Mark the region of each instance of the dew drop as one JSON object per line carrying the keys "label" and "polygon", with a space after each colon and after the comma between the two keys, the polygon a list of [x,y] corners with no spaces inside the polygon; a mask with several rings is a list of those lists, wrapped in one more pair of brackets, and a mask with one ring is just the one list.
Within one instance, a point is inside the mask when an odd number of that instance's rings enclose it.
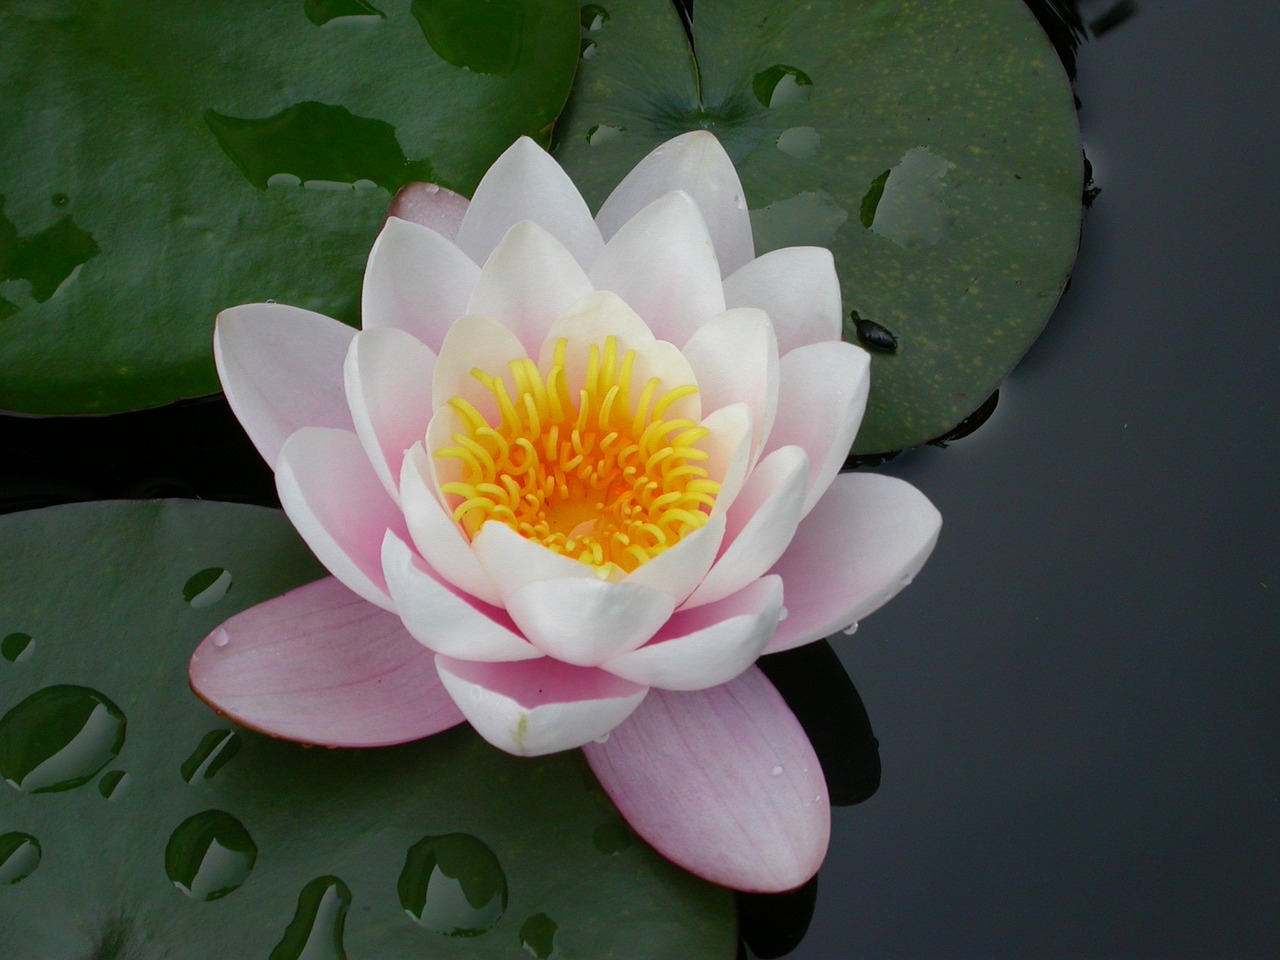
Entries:
{"label": "dew drop", "polygon": [[184,583],[183,592],[184,600],[193,608],[200,609],[210,606],[225,597],[232,586],[232,578],[230,573],[221,567],[209,567],[194,574]]}
{"label": "dew drop", "polygon": [[948,188],[944,178],[955,165],[924,147],[915,147],[905,153],[899,163],[883,172],[872,181],[860,204],[860,220],[864,226],[905,249],[936,245],[947,237],[955,215],[942,198]]}
{"label": "dew drop", "polygon": [[307,883],[300,892],[296,911],[281,940],[271,952],[268,960],[347,960],[343,939],[345,919],[352,902],[352,895],[348,886],[336,876],[321,876]]}
{"label": "dew drop", "polygon": [[784,771],[782,766],[774,766],[771,770],[771,776],[778,777],[782,775]]}
{"label": "dew drop", "polygon": [[753,91],[758,101],[765,107],[776,108],[804,102],[809,99],[813,88],[813,81],[805,72],[795,67],[782,64],[777,64],[765,70],[757,73],[753,77]]}
{"label": "dew drop", "polygon": [[241,886],[253,868],[257,855],[257,847],[241,822],[230,814],[219,810],[209,810],[190,817],[175,829],[165,848],[165,868],[169,879],[186,895],[197,901],[211,901],[225,896]]}
{"label": "dew drop", "polygon": [[603,124],[596,124],[589,129],[586,135],[586,139],[589,144],[597,146],[608,142],[615,139],[624,132],[624,128],[615,127]]}
{"label": "dew drop", "polygon": [[558,925],[545,914],[539,913],[528,917],[520,927],[519,935],[522,946],[532,955],[540,960],[549,960],[556,955],[555,944]]}
{"label": "dew drop", "polygon": [[30,658],[34,652],[35,646],[33,638],[28,634],[20,632],[16,632],[6,635],[0,642],[0,655],[6,660],[13,663],[20,663]]}
{"label": "dew drop", "polygon": [[242,742],[240,735],[236,731],[223,729],[210,731],[204,735],[195,749],[181,764],[181,776],[189,784],[193,784],[200,780],[209,780],[229,761],[238,753]]}
{"label": "dew drop", "polygon": [[588,61],[593,59],[599,54],[598,46],[594,40],[582,39],[580,47],[580,56],[582,60]]}
{"label": "dew drop", "polygon": [[508,896],[507,881],[498,859],[484,843],[469,834],[452,833],[444,835],[424,837],[409,849],[397,886],[400,902],[410,917],[425,928],[444,935],[462,937],[476,936],[493,927],[505,912]]}
{"label": "dew drop", "polygon": [[69,202],[69,198],[67,194],[59,192],[60,193],[55,193],[50,197],[50,201],[53,206],[59,208],[67,206]]}
{"label": "dew drop", "polygon": [[859,624],[856,622],[851,624],[842,630],[843,635],[853,636],[857,632]]}
{"label": "dew drop", "polygon": [[227,646],[230,641],[229,634],[225,629],[219,628],[214,635],[212,641],[213,645],[218,648],[223,648]]}
{"label": "dew drop", "polygon": [[124,770],[115,770],[105,773],[98,783],[98,790],[105,799],[112,800],[123,795],[126,790],[129,780],[129,775]]}
{"label": "dew drop", "polygon": [[593,845],[603,854],[610,856],[619,855],[631,845],[633,833],[624,823],[613,821],[597,826],[593,832],[592,839]]}
{"label": "dew drop", "polygon": [[822,140],[815,127],[805,127],[793,127],[783,131],[777,139],[776,145],[779,150],[796,159],[808,159],[816,153]]}
{"label": "dew drop", "polygon": [[10,885],[18,883],[33,873],[41,861],[42,851],[39,842],[29,834],[18,832],[11,832],[0,835],[0,885]]}
{"label": "dew drop", "polygon": [[589,3],[582,6],[580,12],[580,19],[581,27],[590,32],[599,32],[612,17],[604,6],[593,3]]}
{"label": "dew drop", "polygon": [[29,793],[51,792],[75,788],[89,781],[118,754],[125,740],[126,718],[116,705],[101,693],[85,687],[69,685],[55,685],[37,691],[12,708],[0,721],[0,775],[18,790]]}

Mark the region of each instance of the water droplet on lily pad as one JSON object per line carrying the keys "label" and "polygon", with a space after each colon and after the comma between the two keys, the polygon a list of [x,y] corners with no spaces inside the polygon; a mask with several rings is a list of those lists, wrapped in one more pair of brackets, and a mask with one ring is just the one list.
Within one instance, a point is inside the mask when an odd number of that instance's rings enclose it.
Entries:
{"label": "water droplet on lily pad", "polygon": [[0,885],[16,884],[30,875],[39,865],[42,855],[41,847],[36,838],[27,833],[11,832],[0,835]]}
{"label": "water droplet on lily pad", "polygon": [[231,574],[222,567],[210,567],[200,571],[188,578],[183,588],[183,598],[192,608],[200,609],[210,606],[223,598],[230,590],[233,582]]}
{"label": "water droplet on lily pad", "polygon": [[181,777],[189,784],[193,784],[200,780],[209,780],[229,761],[238,753],[242,742],[239,734],[232,730],[214,730],[204,735],[194,751],[181,764]]}
{"label": "water droplet on lily pad", "polygon": [[177,888],[194,900],[207,901],[224,897],[242,885],[253,868],[257,855],[257,847],[242,823],[229,813],[218,810],[208,810],[188,818],[173,831],[165,849],[165,867],[167,875]]}
{"label": "water droplet on lily pad", "polygon": [[115,799],[118,795],[122,795],[129,779],[127,772],[122,770],[115,770],[105,773],[98,783],[98,788],[101,795],[106,799],[110,800]]}
{"label": "water droplet on lily pad", "polygon": [[528,54],[525,33],[530,21],[538,16],[537,0],[414,0],[410,9],[430,47],[445,61],[476,73],[504,76],[514,73],[523,58]]}
{"label": "water droplet on lily pad", "polygon": [[752,84],[752,89],[758,101],[764,106],[770,108],[782,107],[807,101],[812,93],[813,81],[805,72],[793,66],[777,64],[755,74]]}
{"label": "water droplet on lily pad", "polygon": [[89,781],[118,754],[125,740],[126,719],[121,710],[104,695],[90,688],[71,685],[55,685],[38,690],[11,709],[0,721],[0,776],[17,789],[31,794],[72,789]]}
{"label": "water droplet on lily pad", "polygon": [[611,16],[605,7],[594,3],[583,4],[580,10],[580,21],[582,28],[590,32],[596,32],[602,29],[611,18]]}
{"label": "water droplet on lily pad", "polygon": [[587,142],[593,145],[600,145],[614,139],[619,136],[624,132],[623,128],[614,127],[604,124],[598,124],[591,127],[586,134]]}
{"label": "water droplet on lily pad", "polygon": [[750,211],[752,228],[758,249],[771,250],[786,246],[803,246],[810,245],[830,247],[838,231],[849,218],[849,213],[826,191],[806,191]]}
{"label": "water droplet on lily pad", "polygon": [[540,960],[547,960],[555,956],[555,941],[559,926],[545,914],[539,913],[528,917],[520,928],[519,935],[522,946],[531,954]]}
{"label": "water droplet on lily pad", "polygon": [[271,952],[268,960],[347,960],[343,940],[345,919],[352,901],[351,890],[341,879],[333,876],[322,876],[307,883],[300,892],[296,911],[281,940]]}
{"label": "water droplet on lily pad", "polygon": [[398,883],[400,903],[413,919],[427,929],[450,936],[476,936],[491,928],[506,911],[508,893],[506,877],[496,856],[482,841],[468,834],[453,833],[444,835],[424,837],[409,849]]}
{"label": "water droplet on lily pad", "polygon": [[779,150],[796,159],[809,159],[816,153],[821,141],[821,137],[815,128],[805,126],[789,128],[783,131],[776,140],[776,145]]}
{"label": "water droplet on lily pad", "polygon": [[882,173],[873,180],[861,202],[860,217],[862,225],[905,249],[937,244],[946,238],[955,215],[941,198],[948,186],[944,181],[946,174],[956,165],[923,147],[915,147],[906,152],[899,163]]}
{"label": "water droplet on lily pad", "polygon": [[20,632],[16,632],[6,635],[0,642],[0,655],[6,660],[13,663],[19,663],[29,659],[34,652],[35,646],[33,638],[28,634]]}
{"label": "water droplet on lily pad", "polygon": [[304,11],[309,20],[317,26],[323,26],[333,20],[349,18],[386,18],[384,13],[363,0],[304,0]]}

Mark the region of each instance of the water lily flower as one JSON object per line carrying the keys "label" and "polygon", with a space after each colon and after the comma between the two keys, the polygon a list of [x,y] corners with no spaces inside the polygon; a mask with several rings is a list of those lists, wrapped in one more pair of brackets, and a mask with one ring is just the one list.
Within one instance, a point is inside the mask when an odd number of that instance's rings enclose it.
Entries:
{"label": "water lily flower", "polygon": [[819,763],[794,716],[754,663],[759,656],[810,642],[856,623],[908,583],[933,548],[940,522],[936,509],[909,484],[883,476],[838,473],[864,412],[870,371],[866,352],[841,340],[841,296],[829,251],[799,246],[756,256],[742,187],[729,157],[711,134],[696,131],[657,147],[617,186],[594,218],[567,174],[530,139],[519,140],[494,163],[469,201],[432,185],[409,186],[396,200],[367,260],[360,331],[291,305],[247,304],[221,313],[214,334],[217,365],[230,405],[275,473],[283,510],[332,576],[245,611],[218,628],[194,653],[189,674],[196,693],[236,721],[273,735],[329,746],[381,746],[425,737],[466,719],[492,745],[526,756],[579,747],[626,819],[659,851],[691,871],[733,888],[762,891],[795,888],[818,870],[828,842],[830,809]]}

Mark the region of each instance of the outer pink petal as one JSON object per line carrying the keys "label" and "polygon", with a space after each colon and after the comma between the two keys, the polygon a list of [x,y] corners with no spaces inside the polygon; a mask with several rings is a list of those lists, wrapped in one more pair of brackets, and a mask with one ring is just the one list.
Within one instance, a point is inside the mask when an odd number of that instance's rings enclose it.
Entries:
{"label": "outer pink petal", "polygon": [[456,237],[460,225],[469,205],[469,200],[462,195],[433,183],[414,182],[405,185],[396,194],[388,210],[388,217],[395,217],[430,228],[451,241]]}
{"label": "outer pink petal", "polygon": [[686,194],[674,191],[646,206],[615,233],[588,273],[596,289],[607,289],[617,294],[637,312],[659,339],[670,341],[680,348],[703,322],[725,311],[720,269],[705,222],[694,201]]}
{"label": "outer pink petal", "polygon": [[448,239],[426,227],[395,218],[386,221],[369,254],[362,291],[362,325],[364,329],[393,327],[410,333],[438,352],[449,327],[463,313],[481,269]]}
{"label": "outer pink petal", "polygon": [[505,610],[491,606],[459,590],[445,580],[395,535],[388,531],[383,546],[383,569],[397,612],[410,634],[421,643],[435,652],[464,659],[490,662],[535,659],[544,655],[521,634]]}
{"label": "outer pink petal", "polygon": [[791,540],[800,519],[808,473],[805,453],[797,447],[785,447],[766,456],[751,474],[728,513],[728,522],[720,556],[697,588],[685,602],[683,609],[690,609],[728,597],[765,573],[782,554]]}
{"label": "outer pink petal", "polygon": [[596,219],[606,240],[612,237],[623,224],[651,202],[674,190],[683,190],[692,197],[706,221],[722,271],[726,274],[736,270],[755,256],[750,219],[741,184],[731,160],[715,136],[705,131],[693,131],[667,141],[652,151],[624,178],[602,205]]}
{"label": "outer pink petal", "polygon": [[778,892],[796,888],[815,874],[825,855],[830,833],[830,810],[825,782],[817,759],[798,721],[759,669],[753,667],[729,683],[703,691],[682,693],[654,690],[638,710],[603,743],[588,743],[584,749],[591,767],[629,824],[663,855],[697,875],[735,889],[757,892]]}
{"label": "outer pink petal", "polygon": [[606,735],[631,714],[644,697],[648,689],[598,669],[571,666],[549,658],[511,663],[477,663],[437,656],[436,665],[446,689],[478,733],[494,746],[516,755],[535,756],[570,749]]}
{"label": "outer pink petal", "polygon": [[214,354],[218,373],[230,406],[267,463],[274,464],[287,436],[304,426],[353,428],[342,387],[342,364],[356,330],[320,314],[281,304],[251,304],[231,308],[217,315],[214,337]]}
{"label": "outer pink petal", "polygon": [[870,382],[869,357],[865,350],[842,341],[801,346],[781,359],[778,409],[773,429],[765,446],[766,453],[792,443],[801,446],[809,457],[809,482],[802,515],[807,514],[826,490],[846,459],[865,410]]}
{"label": "outer pink petal", "polygon": [[465,312],[497,319],[515,334],[531,357],[537,357],[545,336],[553,321],[594,289],[584,270],[565,247],[545,229],[532,221],[522,221],[511,227],[485,263]]}
{"label": "outer pink petal", "polygon": [[840,340],[842,320],[841,292],[831,252],[821,247],[789,247],[768,252],[726,277],[723,286],[728,307],[754,307],[765,310],[773,322],[780,353],[784,354],[807,344]]}
{"label": "outer pink petal", "polygon": [[911,581],[927,559],[937,541],[942,516],[923,494],[903,480],[872,474],[840,474],[819,503],[801,523],[789,547],[771,571],[783,577],[788,615],[778,628],[766,652],[778,652],[822,638],[847,627],[880,607]]}
{"label": "outer pink petal", "polygon": [[363,598],[388,610],[393,608],[381,567],[381,544],[388,528],[404,539],[408,538],[402,513],[382,487],[356,435],[345,430],[311,427],[295,432],[286,442],[276,465],[277,488],[286,514],[313,552],[332,574]]}
{"label": "outer pink petal", "polygon": [[458,246],[478,263],[484,263],[510,228],[521,220],[532,220],[554,235],[586,269],[595,259],[602,248],[602,238],[586,204],[568,176],[550,156],[528,137],[522,137],[506,150],[490,168],[477,187],[457,235]]}
{"label": "outer pink petal", "polygon": [[506,598],[506,609],[532,643],[545,653],[563,662],[585,667],[597,666],[621,652],[634,649],[652,637],[673,612],[675,603],[669,594],[627,582],[609,582],[594,578],[545,579],[526,584]]}
{"label": "outer pink petal", "polygon": [[409,636],[397,617],[366,603],[333,578],[324,578],[238,614],[209,635],[195,651],[188,670],[194,691],[219,712],[248,727],[273,736],[333,747],[363,747],[387,745],[419,739],[452,727],[464,719],[440,684],[432,654]]}
{"label": "outer pink petal", "polygon": [[758,579],[739,592],[721,601],[674,614],[648,643],[636,650],[620,655],[602,666],[611,672],[644,685],[670,690],[700,690],[727,682],[748,668],[764,650],[779,620],[783,598],[782,580],[775,575]]}
{"label": "outer pink petal", "polygon": [[399,480],[405,451],[425,437],[432,410],[430,385],[436,357],[421,341],[400,329],[363,330],[353,341],[344,367],[344,382],[356,433],[379,479],[393,500],[399,502]]}

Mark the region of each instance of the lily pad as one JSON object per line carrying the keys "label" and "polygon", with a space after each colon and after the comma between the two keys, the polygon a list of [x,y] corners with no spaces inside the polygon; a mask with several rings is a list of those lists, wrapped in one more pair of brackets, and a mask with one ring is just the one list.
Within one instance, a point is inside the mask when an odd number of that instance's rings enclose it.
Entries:
{"label": "lily pad", "polygon": [[[83,0],[26,0],[0,8],[0,326],[0,409],[43,414],[108,413],[154,406],[218,390],[210,346],[213,315],[237,303],[276,299],[356,322],[363,264],[393,192],[410,179],[431,179],[468,195],[492,161],[522,133],[545,140],[569,93],[578,53],[578,14],[573,0],[477,0],[463,4],[349,0],[182,0],[93,3]],[[500,64],[487,37],[502,35]]]}
{"label": "lily pad", "polygon": [[[513,958],[554,943],[554,956],[569,958],[731,958],[737,947],[731,895],[678,870],[639,840],[600,847],[599,834],[625,829],[577,751],[529,761],[495,751],[464,726],[417,744],[361,752],[307,748],[233,729],[194,697],[186,683],[186,662],[196,643],[223,618],[323,573],[279,512],[242,505],[165,501],[73,505],[0,518],[0,630],[32,636],[37,646],[25,661],[0,660],[0,762],[44,790],[0,784],[0,923],[6,946],[28,960],[100,957],[291,960],[302,958]],[[234,589],[202,608],[183,595],[188,577],[216,566],[234,575]]]}
{"label": "lily pad", "polygon": [[846,308],[890,331],[899,341],[894,353],[874,353],[870,407],[854,451],[871,454],[903,448],[946,433],[987,398],[1039,334],[1066,284],[1076,251],[1081,210],[1082,160],[1072,92],[1055,52],[1031,13],[1020,0],[933,0],[816,4],[802,0],[697,0],[693,19],[694,55],[671,4],[662,0],[605,4],[608,16],[583,17],[583,61],[570,105],[556,130],[556,155],[595,206],[646,151],[679,132],[705,127],[720,138],[737,166],[749,204],[758,253],[788,245],[820,245],[834,250]]}

